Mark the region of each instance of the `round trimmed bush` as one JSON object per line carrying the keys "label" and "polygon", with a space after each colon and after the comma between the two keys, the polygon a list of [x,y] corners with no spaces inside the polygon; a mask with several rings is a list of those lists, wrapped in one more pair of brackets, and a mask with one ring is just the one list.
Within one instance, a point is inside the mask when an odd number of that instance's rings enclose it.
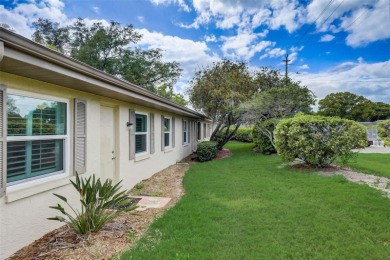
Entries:
{"label": "round trimmed bush", "polygon": [[390,118],[389,120],[385,120],[381,121],[378,122],[378,133],[381,138],[385,138],[390,137]]}
{"label": "round trimmed bush", "polygon": [[196,151],[198,160],[201,162],[212,160],[217,154],[218,149],[217,148],[217,143],[215,142],[209,141],[206,141],[202,142],[197,145],[197,149]]}
{"label": "round trimmed bush", "polygon": [[270,140],[260,129],[264,128],[271,132],[275,131],[274,130],[274,126],[273,122],[269,120],[265,120],[265,121],[258,122],[254,127],[252,133],[253,143],[257,146],[258,150],[260,153],[269,155],[270,154],[276,153],[276,149],[275,148],[272,144]]}
{"label": "round trimmed bush", "polygon": [[339,155],[344,162],[350,158],[352,153],[351,149],[356,148],[362,148],[366,147],[368,141],[366,128],[354,121],[332,117],[315,116],[305,115],[301,115],[296,117],[281,120],[277,126],[274,133],[275,137],[275,144],[279,155],[284,159],[291,160],[298,158],[309,164],[319,167],[324,167],[330,165]]}

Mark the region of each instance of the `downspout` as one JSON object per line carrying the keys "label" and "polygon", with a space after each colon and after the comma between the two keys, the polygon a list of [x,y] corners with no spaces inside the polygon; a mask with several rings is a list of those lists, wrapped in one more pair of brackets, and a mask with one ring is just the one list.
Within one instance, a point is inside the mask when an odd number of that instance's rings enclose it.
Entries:
{"label": "downspout", "polygon": [[0,40],[0,62],[1,62],[4,56],[4,42],[1,42]]}

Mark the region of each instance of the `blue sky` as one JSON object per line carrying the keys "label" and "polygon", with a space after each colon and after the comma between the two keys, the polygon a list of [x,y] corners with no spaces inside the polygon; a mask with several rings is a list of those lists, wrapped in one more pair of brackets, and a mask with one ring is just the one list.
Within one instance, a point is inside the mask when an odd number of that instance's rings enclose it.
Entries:
{"label": "blue sky", "polygon": [[183,93],[187,87],[187,83],[196,69],[224,58],[247,61],[253,71],[265,65],[284,72],[283,59],[287,53],[292,61],[289,67],[290,76],[308,86],[320,99],[333,92],[348,91],[364,96],[372,100],[390,103],[390,0],[317,0],[313,1],[251,0],[85,0],[32,0],[28,1],[2,0],[0,6],[0,22],[9,24],[16,32],[29,38],[33,31],[31,23],[39,17],[47,18],[64,25],[68,24],[78,17],[84,18],[90,23],[97,21],[105,23],[112,20],[125,24],[132,24],[144,36],[138,44],[144,48],[160,48],[164,50],[164,60],[169,61],[179,61],[183,70],[183,74],[176,86],[176,90]]}

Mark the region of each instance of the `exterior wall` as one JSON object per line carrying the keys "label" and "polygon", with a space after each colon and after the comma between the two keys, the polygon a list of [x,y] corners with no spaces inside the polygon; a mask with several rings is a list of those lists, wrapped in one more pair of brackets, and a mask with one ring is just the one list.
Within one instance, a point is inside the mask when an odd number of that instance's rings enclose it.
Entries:
{"label": "exterior wall", "polygon": [[[148,178],[157,172],[179,161],[183,158],[191,154],[196,145],[193,141],[195,134],[192,130],[190,136],[191,144],[182,145],[182,121],[183,117],[146,107],[138,106],[79,91],[73,90],[59,86],[17,76],[0,72],[1,84],[5,85],[9,91],[15,90],[68,99],[69,103],[68,117],[69,127],[69,153],[66,163],[68,168],[65,173],[33,180],[7,187],[6,195],[0,198],[0,259],[3,259],[52,230],[62,225],[58,222],[45,219],[58,213],[48,207],[60,202],[51,193],[57,193],[65,196],[72,202],[77,204],[78,198],[68,180],[74,178],[73,165],[73,142],[74,98],[82,99],[87,101],[87,150],[86,155],[87,171],[83,176],[95,174],[99,177],[104,175],[100,170],[100,105],[110,106],[114,108],[116,129],[115,137],[116,153],[115,165],[116,171],[109,176],[116,181],[123,180],[123,189],[129,189],[142,180]],[[138,112],[154,113],[155,145],[155,153],[129,160],[129,130],[126,125],[129,120],[129,111],[130,107]],[[161,151],[161,115],[175,117],[175,148],[165,151]]]}

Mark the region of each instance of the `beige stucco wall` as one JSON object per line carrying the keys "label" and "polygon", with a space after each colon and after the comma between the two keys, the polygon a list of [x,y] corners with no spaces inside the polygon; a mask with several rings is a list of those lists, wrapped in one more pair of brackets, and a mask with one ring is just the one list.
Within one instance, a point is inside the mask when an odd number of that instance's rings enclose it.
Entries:
{"label": "beige stucco wall", "polygon": [[[73,126],[73,105],[74,98],[79,98],[87,101],[87,170],[86,177],[92,173],[101,176],[100,167],[100,105],[112,106],[115,112],[116,132],[116,173],[111,176],[116,181],[123,180],[123,188],[129,189],[142,180],[148,178],[157,172],[177,162],[192,153],[193,144],[182,146],[182,117],[180,116],[122,102],[38,81],[0,72],[0,83],[6,86],[11,91],[13,90],[51,96],[69,100],[69,152],[66,164],[67,171],[63,174],[43,178],[18,184],[7,188],[6,196],[0,197],[0,259],[7,257],[22,247],[27,245],[53,229],[59,227],[60,223],[45,218],[55,216],[56,212],[48,207],[59,202],[51,193],[57,193],[66,196],[71,202],[76,203],[78,198],[69,182],[73,175],[73,136],[72,132]],[[145,157],[141,160],[129,160],[129,131],[125,125],[128,121],[130,108],[140,112],[154,113],[155,119],[155,153]],[[175,148],[167,152],[161,151],[161,115],[175,117]]]}

